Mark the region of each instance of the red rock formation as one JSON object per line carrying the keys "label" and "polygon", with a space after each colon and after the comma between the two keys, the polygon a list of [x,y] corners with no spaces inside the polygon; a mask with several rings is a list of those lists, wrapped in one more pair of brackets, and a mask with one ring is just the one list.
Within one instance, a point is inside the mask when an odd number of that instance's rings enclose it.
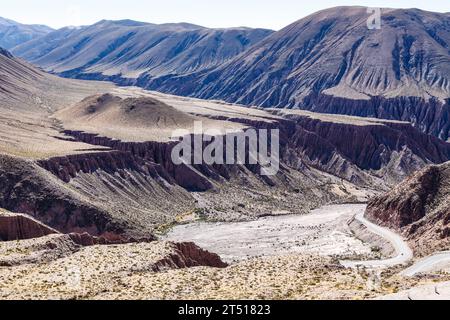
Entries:
{"label": "red rock formation", "polygon": [[[450,144],[428,135],[422,133],[407,123],[380,121],[365,124],[339,121],[334,122],[297,114],[277,113],[285,118],[269,116],[261,121],[242,118],[209,117],[218,120],[224,120],[242,123],[257,129],[280,129],[280,137],[282,162],[292,168],[297,168],[299,160],[319,169],[361,185],[370,185],[371,181],[365,176],[372,171],[377,171],[389,167],[388,171],[379,172],[387,184],[394,184],[428,164],[441,163],[450,160]],[[172,163],[171,152],[175,143],[150,142],[136,143],[123,142],[92,134],[73,131],[64,132],[79,141],[120,151],[116,156],[126,158],[125,163],[136,163],[149,162],[158,168],[157,173],[165,179],[190,191],[206,191],[214,188],[214,183],[229,180],[233,172],[239,171],[238,166],[215,165],[176,166]],[[104,166],[101,161],[91,165],[75,164],[66,169],[60,169],[66,161],[51,158],[50,163],[55,162],[55,165],[50,165],[43,160],[40,164],[66,181],[80,171],[88,172]],[[247,165],[247,169],[258,175],[258,168]],[[274,181],[265,177],[265,182],[270,186],[277,185]],[[78,156],[70,158],[68,162],[80,160]]]}
{"label": "red rock formation", "polygon": [[189,242],[190,243],[171,243],[176,252],[168,257],[156,263],[154,267],[154,271],[158,272],[166,270],[169,268],[187,268],[192,267],[205,266],[217,268],[224,268],[228,266],[226,263],[224,263],[218,255],[202,249],[193,243]]}
{"label": "red rock formation", "polygon": [[443,249],[447,249],[450,242],[450,162],[437,166],[431,166],[419,172],[396,187],[391,191],[379,197],[374,198],[369,202],[366,214],[368,218],[377,223],[403,232],[412,242],[413,247],[419,252],[426,253],[438,248]]}
{"label": "red rock formation", "polygon": [[0,211],[0,241],[6,241],[19,240],[30,239],[44,236],[57,233],[59,232],[45,225],[29,216],[22,214],[14,214],[7,212]]}
{"label": "red rock formation", "polygon": [[22,212],[63,233],[78,232],[88,232],[93,235],[99,236],[105,233],[113,233],[117,235],[123,235],[126,229],[126,224],[111,218],[110,214],[95,204],[89,203],[72,190],[65,188],[62,182],[50,175],[43,169],[32,162],[8,156],[0,156],[0,208],[4,208],[12,212]]}

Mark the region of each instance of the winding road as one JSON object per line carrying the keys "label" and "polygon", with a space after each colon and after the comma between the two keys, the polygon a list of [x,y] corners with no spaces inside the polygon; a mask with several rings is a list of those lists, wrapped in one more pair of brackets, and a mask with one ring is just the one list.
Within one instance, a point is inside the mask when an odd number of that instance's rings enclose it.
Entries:
{"label": "winding road", "polygon": [[409,246],[406,242],[401,236],[386,228],[377,225],[367,220],[364,216],[364,210],[361,210],[355,215],[355,219],[361,223],[371,232],[382,237],[390,242],[393,246],[397,255],[394,257],[389,259],[383,260],[355,261],[341,261],[342,265],[347,268],[351,268],[364,267],[374,269],[381,268],[386,268],[404,264],[408,263],[413,257],[413,253]]}
{"label": "winding road", "polygon": [[[355,219],[367,227],[369,231],[382,237],[390,242],[394,248],[397,255],[393,258],[382,260],[358,261],[341,261],[341,264],[345,267],[350,268],[365,267],[371,269],[381,269],[406,264],[412,260],[414,256],[412,251],[405,240],[401,236],[386,228],[377,225],[367,220],[364,216],[364,211],[360,211],[355,215]],[[408,268],[402,271],[400,275],[407,277],[412,277],[420,273],[440,270],[444,268],[450,271],[450,251],[445,251],[443,252],[439,252],[420,260]]]}
{"label": "winding road", "polygon": [[443,251],[445,252],[440,252],[422,259],[417,262],[417,263],[401,272],[401,275],[408,277],[412,277],[417,274],[426,272],[435,271],[441,266],[447,266],[447,269],[450,269],[450,251]]}

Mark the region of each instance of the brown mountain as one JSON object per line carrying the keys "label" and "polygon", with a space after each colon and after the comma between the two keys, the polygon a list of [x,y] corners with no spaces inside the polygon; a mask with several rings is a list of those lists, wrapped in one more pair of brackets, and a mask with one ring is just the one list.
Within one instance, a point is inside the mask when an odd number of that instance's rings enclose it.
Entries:
{"label": "brown mountain", "polygon": [[234,59],[212,70],[182,77],[168,77],[164,79],[155,79],[143,76],[138,83],[143,87],[178,94],[266,107],[298,108],[327,113],[346,114],[409,121],[421,130],[438,136],[445,140],[449,137],[450,57],[450,15],[423,11],[415,9],[382,9],[382,27],[378,30],[369,30],[366,23],[369,16],[365,7],[339,7],[322,11],[302,19],[271,35]]}
{"label": "brown mountain", "polygon": [[186,24],[153,25],[127,21],[103,21],[91,26],[78,29],[62,29],[14,48],[14,53],[48,70],[70,77],[89,79],[108,79],[122,85],[135,85],[168,93],[265,107],[298,108],[325,113],[354,115],[412,122],[419,130],[448,140],[450,127],[450,14],[423,11],[416,9],[383,9],[381,29],[368,30],[367,23],[369,16],[365,7],[338,7],[321,11],[300,20],[275,33],[266,30],[236,29],[209,29]]}
{"label": "brown mountain", "polygon": [[378,223],[401,231],[410,239],[412,245],[418,253],[425,254],[429,254],[435,251],[447,249],[450,242],[450,163],[446,163],[441,165],[429,167],[417,173],[396,187],[391,191],[370,201],[366,214],[369,218]]}
{"label": "brown mountain", "polygon": [[[219,220],[244,220],[280,210],[303,214],[311,208],[335,201],[361,200],[400,181],[413,172],[427,165],[450,161],[450,145],[436,138],[422,133],[405,122],[311,113],[297,110],[259,110],[213,101],[193,99],[148,92],[134,88],[117,88],[105,83],[63,79],[45,73],[4,51],[0,58],[2,98],[0,124],[0,208],[28,214],[61,232],[85,232],[111,240],[131,237],[149,238],[156,228],[172,223],[181,216],[198,214],[203,218]],[[175,165],[170,158],[175,144],[170,138],[171,130],[182,128],[191,130],[196,120],[204,122],[205,129],[280,129],[281,166],[276,176],[262,176],[258,165]]]}
{"label": "brown mountain", "polygon": [[50,33],[43,37],[25,43],[12,49],[13,53],[49,71],[69,77],[96,79],[112,79],[130,82],[144,74],[149,77],[159,77],[176,74],[187,74],[217,66],[233,58],[273,32],[269,30],[244,28],[212,29],[185,23],[159,25],[128,20],[114,21],[103,20],[93,25],[79,28],[64,28]]}

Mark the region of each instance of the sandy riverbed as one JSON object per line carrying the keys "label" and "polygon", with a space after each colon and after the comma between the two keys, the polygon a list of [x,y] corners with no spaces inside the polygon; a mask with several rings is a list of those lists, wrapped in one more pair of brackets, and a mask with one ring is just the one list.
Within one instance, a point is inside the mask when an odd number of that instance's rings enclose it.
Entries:
{"label": "sandy riverbed", "polygon": [[275,256],[299,253],[316,254],[327,256],[338,255],[336,256],[367,255],[371,253],[371,247],[354,237],[348,227],[347,222],[357,213],[365,210],[365,205],[353,204],[328,206],[313,211],[307,215],[291,215],[276,217],[268,217],[249,222],[227,223],[194,223],[175,227],[166,235],[165,240],[178,241],[191,241],[208,250],[217,253],[227,262],[240,261],[253,257],[268,256]]}

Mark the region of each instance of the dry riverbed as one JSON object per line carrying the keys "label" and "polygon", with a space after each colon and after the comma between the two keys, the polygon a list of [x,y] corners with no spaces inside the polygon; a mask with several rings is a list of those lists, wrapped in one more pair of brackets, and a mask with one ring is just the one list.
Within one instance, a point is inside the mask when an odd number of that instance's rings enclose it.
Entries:
{"label": "dry riverbed", "polygon": [[249,222],[225,223],[211,223],[201,222],[176,226],[165,236],[164,240],[175,241],[191,241],[203,248],[220,255],[225,262],[235,262],[257,257],[299,254],[316,254],[322,256],[337,256],[341,257],[362,256],[370,257],[374,254],[370,245],[361,241],[354,236],[348,226],[348,222],[357,213],[365,211],[365,205],[354,204],[327,206],[313,211],[307,215],[291,215],[263,218]]}

